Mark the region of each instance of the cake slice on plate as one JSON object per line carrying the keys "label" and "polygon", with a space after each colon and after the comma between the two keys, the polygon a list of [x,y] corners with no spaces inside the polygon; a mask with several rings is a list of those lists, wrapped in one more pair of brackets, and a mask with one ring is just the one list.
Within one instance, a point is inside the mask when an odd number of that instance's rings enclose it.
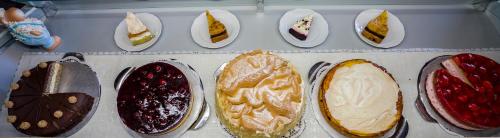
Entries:
{"label": "cake slice on plate", "polygon": [[209,34],[210,34],[210,38],[213,44],[214,43],[219,42],[227,38],[228,38],[228,34],[224,24],[217,20],[212,16],[208,10],[207,9],[206,14],[207,19]]}
{"label": "cake slice on plate", "polygon": [[308,36],[309,30],[311,26],[311,24],[313,20],[313,15],[309,15],[303,18],[304,19],[299,20],[289,29],[289,33],[295,37],[296,38],[302,41],[306,40],[307,36]]}
{"label": "cake slice on plate", "polygon": [[388,27],[388,11],[386,10],[384,10],[381,14],[374,19],[368,22],[367,26],[364,29],[361,34],[366,38],[378,44],[380,44],[387,35],[388,33],[389,28]]}
{"label": "cake slice on plate", "polygon": [[135,46],[146,43],[146,42],[150,41],[154,38],[154,34],[150,32],[148,28],[136,17],[136,15],[131,12],[127,12],[127,17],[126,15],[125,21],[127,25],[128,35],[128,37],[131,43]]}

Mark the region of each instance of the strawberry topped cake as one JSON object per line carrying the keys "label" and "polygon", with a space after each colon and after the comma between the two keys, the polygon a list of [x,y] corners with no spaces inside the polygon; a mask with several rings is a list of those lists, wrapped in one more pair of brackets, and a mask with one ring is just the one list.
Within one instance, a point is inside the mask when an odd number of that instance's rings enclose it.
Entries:
{"label": "strawberry topped cake", "polygon": [[434,71],[427,76],[426,85],[426,91],[432,105],[436,111],[450,123],[458,127],[469,130],[481,130],[500,127],[500,65],[493,60],[480,55],[466,53],[453,56],[449,59],[441,63],[445,68]]}

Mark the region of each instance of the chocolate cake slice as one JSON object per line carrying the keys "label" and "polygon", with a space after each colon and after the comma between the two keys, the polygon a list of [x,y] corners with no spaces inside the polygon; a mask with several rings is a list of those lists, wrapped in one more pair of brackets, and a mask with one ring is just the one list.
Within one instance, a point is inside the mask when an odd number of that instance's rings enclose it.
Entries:
{"label": "chocolate cake slice", "polygon": [[52,70],[61,70],[62,66],[58,65],[52,66],[54,64],[60,64],[55,62],[43,62],[34,68],[23,72],[23,75],[19,81],[11,85],[11,93],[8,101],[6,101],[5,105],[8,109],[8,114],[7,121],[13,125],[17,130],[25,134],[35,136],[57,136],[71,129],[81,122],[91,109],[93,105],[94,101],[93,97],[84,93],[79,92],[65,93],[61,93],[54,89],[55,93],[49,93],[46,88],[48,86],[56,86],[49,79],[56,75]]}

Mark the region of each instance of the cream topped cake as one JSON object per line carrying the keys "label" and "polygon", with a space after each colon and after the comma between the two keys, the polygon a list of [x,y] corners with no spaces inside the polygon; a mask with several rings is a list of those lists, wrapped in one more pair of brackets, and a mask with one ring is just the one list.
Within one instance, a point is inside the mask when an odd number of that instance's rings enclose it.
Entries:
{"label": "cream topped cake", "polygon": [[380,135],[392,128],[401,116],[402,102],[399,86],[389,74],[381,67],[368,61],[362,60],[348,60],[337,65],[328,73],[323,82],[321,91],[319,96],[321,109],[323,114],[334,128],[349,136],[375,136]]}
{"label": "cream topped cake", "polygon": [[128,37],[129,39],[134,46],[146,43],[154,38],[154,34],[150,32],[148,28],[139,20],[136,15],[131,12],[127,12],[127,15],[125,19],[126,25],[127,23]]}
{"label": "cream topped cake", "polygon": [[313,20],[313,14],[306,16],[302,19],[297,21],[289,30],[289,33],[293,35],[296,38],[303,41],[307,38],[311,24]]}
{"label": "cream topped cake", "polygon": [[222,123],[226,126],[232,134],[241,137],[277,137],[282,136],[299,122],[305,106],[304,95],[301,85],[302,81],[300,75],[290,63],[282,58],[265,51],[256,50],[251,52],[243,54],[230,61],[219,77],[216,88],[216,103],[217,115]]}

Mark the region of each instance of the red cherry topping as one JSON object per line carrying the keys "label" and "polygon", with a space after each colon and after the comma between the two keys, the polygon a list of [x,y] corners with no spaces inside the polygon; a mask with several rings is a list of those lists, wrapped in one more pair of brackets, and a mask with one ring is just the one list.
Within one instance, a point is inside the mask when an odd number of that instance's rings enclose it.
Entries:
{"label": "red cherry topping", "polygon": [[468,108],[473,111],[475,111],[479,110],[479,108],[476,104],[472,103],[468,105]]}
{"label": "red cherry topping", "polygon": [[151,79],[154,77],[153,73],[148,73],[146,77],[146,78]]}
{"label": "red cherry topping", "polygon": [[464,82],[448,73],[448,71],[444,69],[440,69],[436,71],[436,75],[434,79],[434,85],[439,102],[443,105],[444,108],[451,116],[465,125],[477,128],[493,128],[500,127],[500,65],[492,59],[479,55],[466,53],[453,56],[452,58],[455,63],[463,70],[466,77],[472,86],[465,84]]}
{"label": "red cherry topping", "polygon": [[155,69],[156,72],[160,72],[162,70],[161,66],[156,66]]}
{"label": "red cherry topping", "polygon": [[166,80],[162,80],[164,79],[160,80],[160,85],[166,85],[167,84]]}

